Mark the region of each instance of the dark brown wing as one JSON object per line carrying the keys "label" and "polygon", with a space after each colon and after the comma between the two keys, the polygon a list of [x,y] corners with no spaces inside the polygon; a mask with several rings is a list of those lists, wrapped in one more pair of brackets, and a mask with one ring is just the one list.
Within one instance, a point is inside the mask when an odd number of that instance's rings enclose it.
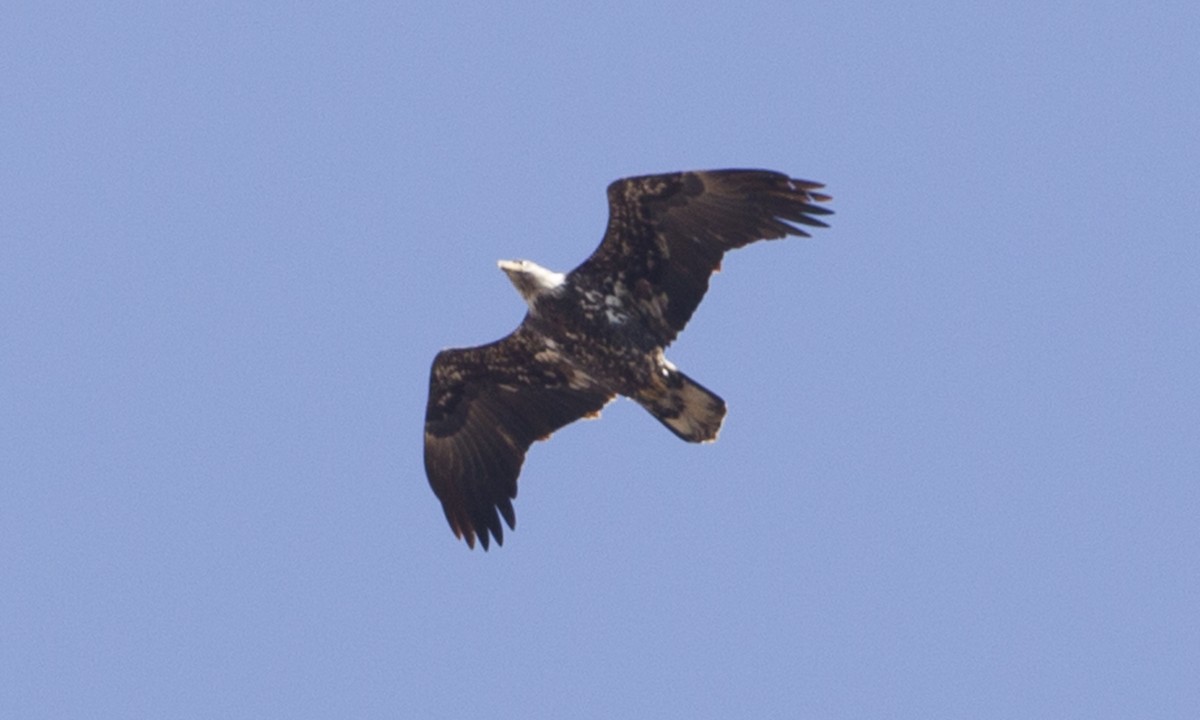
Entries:
{"label": "dark brown wing", "polygon": [[474,348],[444,350],[436,356],[432,365],[425,426],[425,467],[431,487],[440,500],[452,530],[473,548],[477,535],[485,551],[489,545],[489,534],[502,545],[503,535],[500,515],[512,529],[516,522],[511,500],[516,497],[518,476],[528,447],[536,440],[545,439],[556,430],[584,416],[595,415],[614,396],[595,386],[591,379],[558,361],[524,325],[501,341]]}
{"label": "dark brown wing", "polygon": [[604,238],[591,257],[571,273],[575,277],[608,287],[617,282],[642,305],[644,318],[655,328],[664,344],[670,343],[688,322],[706,292],[711,274],[719,269],[723,253],[761,239],[777,239],[790,235],[809,236],[794,224],[827,227],[816,217],[833,213],[817,204],[832,199],[815,191],[824,185],[765,170],[714,170],[625,178],[608,186],[610,218]]}

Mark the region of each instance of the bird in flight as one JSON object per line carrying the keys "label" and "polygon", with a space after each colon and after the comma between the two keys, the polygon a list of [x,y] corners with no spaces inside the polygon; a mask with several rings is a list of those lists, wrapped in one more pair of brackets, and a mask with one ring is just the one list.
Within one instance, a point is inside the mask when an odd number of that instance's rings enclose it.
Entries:
{"label": "bird in flight", "polygon": [[568,274],[555,272],[525,260],[498,263],[529,307],[521,324],[508,336],[483,346],[442,350],[433,361],[425,420],[424,459],[428,480],[455,535],[473,548],[477,538],[486,551],[490,537],[503,544],[502,520],[514,529],[518,476],[529,446],[579,418],[598,416],[602,407],[619,394],[634,400],[674,434],[688,442],[715,441],[726,412],[724,400],[677,369],[663,353],[692,317],[725,253],[759,240],[809,235],[797,225],[827,227],[819,218],[832,212],[819,204],[832,198],[817,191],[824,185],[765,170],[712,170],[642,176],[617,180],[608,187],[609,219],[603,239],[591,256]]}

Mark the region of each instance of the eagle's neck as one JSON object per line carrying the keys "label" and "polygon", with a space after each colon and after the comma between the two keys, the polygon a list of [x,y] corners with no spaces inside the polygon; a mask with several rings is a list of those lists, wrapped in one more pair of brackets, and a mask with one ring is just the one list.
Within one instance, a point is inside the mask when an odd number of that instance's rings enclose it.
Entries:
{"label": "eagle's neck", "polygon": [[556,293],[563,287],[566,278],[565,274],[552,271],[529,261],[499,261],[499,267],[504,271],[532,311],[536,310],[535,303],[541,297],[549,293]]}

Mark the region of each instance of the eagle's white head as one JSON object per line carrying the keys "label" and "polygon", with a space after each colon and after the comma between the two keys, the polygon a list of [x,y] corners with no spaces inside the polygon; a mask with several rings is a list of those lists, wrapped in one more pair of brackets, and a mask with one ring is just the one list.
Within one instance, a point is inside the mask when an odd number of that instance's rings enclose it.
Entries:
{"label": "eagle's white head", "polygon": [[498,266],[503,270],[532,310],[537,298],[543,294],[559,288],[565,281],[565,274],[552,271],[526,260],[506,261],[498,261]]}

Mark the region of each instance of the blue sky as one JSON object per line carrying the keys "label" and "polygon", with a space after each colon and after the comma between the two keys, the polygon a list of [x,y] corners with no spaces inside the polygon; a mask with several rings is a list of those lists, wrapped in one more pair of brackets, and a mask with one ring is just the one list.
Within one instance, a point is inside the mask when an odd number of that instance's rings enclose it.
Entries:
{"label": "blue sky", "polygon": [[[817,3],[567,4],[19,4],[0,29],[0,473],[0,696],[12,717],[430,718],[795,717],[1193,717],[1200,713],[1200,349],[1197,169],[1200,165],[1200,12],[1194,3]],[[838,215],[812,239],[757,245],[732,255],[670,358],[730,404],[718,444],[685,445],[630,402],[611,404],[601,421],[573,425],[531,451],[521,479],[517,530],[486,554],[455,541],[422,472],[421,433],[429,364],[438,349],[492,341],[517,325],[525,307],[494,261],[517,256],[566,271],[594,249],[605,223],[604,185],[629,174],[713,167],[764,167],[827,183]]]}

